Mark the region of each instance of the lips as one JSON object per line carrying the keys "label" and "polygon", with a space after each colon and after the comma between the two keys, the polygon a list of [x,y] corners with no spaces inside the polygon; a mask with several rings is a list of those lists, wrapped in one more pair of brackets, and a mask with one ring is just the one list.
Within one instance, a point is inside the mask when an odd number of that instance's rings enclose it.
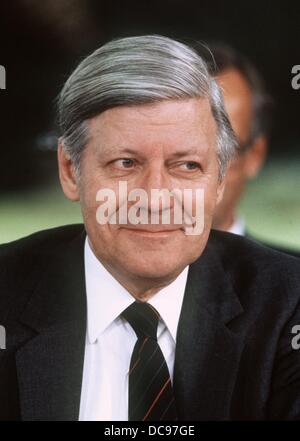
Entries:
{"label": "lips", "polygon": [[149,233],[156,234],[161,233],[161,234],[165,233],[165,234],[182,230],[182,228],[163,228],[160,226],[156,226],[159,228],[150,227],[152,228],[146,228],[134,227],[130,228],[128,227],[124,227],[124,229],[135,232],[140,233]]}

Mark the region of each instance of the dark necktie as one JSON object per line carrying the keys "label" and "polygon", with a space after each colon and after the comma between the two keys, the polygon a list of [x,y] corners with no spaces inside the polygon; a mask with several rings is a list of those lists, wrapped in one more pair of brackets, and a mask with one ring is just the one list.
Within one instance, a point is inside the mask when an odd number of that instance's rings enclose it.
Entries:
{"label": "dark necktie", "polygon": [[128,403],[129,407],[128,416],[129,421],[168,421],[177,420],[174,396],[169,371],[165,359],[157,341],[157,327],[160,316],[154,307],[146,303],[133,302],[121,315],[127,320],[134,330],[138,339],[133,350],[130,364],[129,377],[129,390]]}

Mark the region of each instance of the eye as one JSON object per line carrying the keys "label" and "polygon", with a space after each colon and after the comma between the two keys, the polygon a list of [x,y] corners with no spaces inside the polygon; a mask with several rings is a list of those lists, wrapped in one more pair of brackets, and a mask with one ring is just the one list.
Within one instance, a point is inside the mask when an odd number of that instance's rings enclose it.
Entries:
{"label": "eye", "polygon": [[135,163],[133,159],[127,158],[124,158],[116,160],[115,159],[114,163],[118,168],[127,169],[131,168],[133,167]]}
{"label": "eye", "polygon": [[199,163],[192,161],[188,161],[181,164],[181,166],[183,169],[191,171],[200,169],[201,168]]}

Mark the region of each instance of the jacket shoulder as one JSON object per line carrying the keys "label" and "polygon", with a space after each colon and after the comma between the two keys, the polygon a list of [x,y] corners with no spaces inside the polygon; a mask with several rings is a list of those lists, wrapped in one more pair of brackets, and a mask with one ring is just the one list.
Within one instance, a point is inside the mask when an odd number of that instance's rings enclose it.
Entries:
{"label": "jacket shoulder", "polygon": [[[292,273],[296,272],[295,277],[300,283],[300,274],[298,272],[300,268],[300,260],[293,255],[289,255],[282,251],[273,248],[250,238],[230,233],[212,230],[210,236],[209,245],[217,252],[223,263],[224,267],[230,271],[246,269],[250,272],[255,270],[258,273],[262,273],[266,274],[267,272],[276,273],[283,276],[285,272]],[[276,272],[279,268],[281,270]]]}
{"label": "jacket shoulder", "polygon": [[9,310],[9,305],[13,305],[17,308],[18,303],[23,303],[25,292],[33,288],[32,284],[39,279],[39,272],[42,265],[47,265],[47,257],[64,250],[69,243],[84,232],[84,228],[82,224],[74,224],[40,231],[14,241],[0,245],[0,313]]}
{"label": "jacket shoulder", "polygon": [[1,264],[4,264],[6,260],[21,254],[30,254],[31,252],[36,253],[38,247],[39,251],[52,248],[64,241],[71,240],[84,230],[83,224],[74,224],[72,225],[67,225],[39,231],[22,238],[6,243],[0,245],[0,260]]}
{"label": "jacket shoulder", "polygon": [[221,260],[224,269],[231,279],[241,298],[246,298],[247,294],[253,301],[253,296],[257,296],[258,302],[263,302],[270,301],[274,302],[279,301],[283,306],[292,307],[300,302],[300,260],[297,258],[274,249],[251,239],[233,234],[212,230],[210,238],[210,245],[218,255]]}

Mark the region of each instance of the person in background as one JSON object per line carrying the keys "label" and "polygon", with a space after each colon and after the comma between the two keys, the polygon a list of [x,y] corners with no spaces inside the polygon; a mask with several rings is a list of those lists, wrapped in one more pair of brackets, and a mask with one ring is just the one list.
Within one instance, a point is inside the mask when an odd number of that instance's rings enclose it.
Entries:
{"label": "person in background", "polygon": [[[256,177],[263,165],[266,158],[272,121],[272,112],[273,102],[267,91],[263,80],[257,69],[246,57],[227,45],[219,44],[209,44],[210,51],[200,49],[208,64],[210,72],[215,76],[223,92],[224,104],[239,144],[238,152],[228,168],[226,183],[223,199],[217,208],[214,217],[213,228],[241,235],[247,235],[244,219],[237,214],[238,205],[247,185],[248,181]],[[299,256],[299,252],[283,249],[279,250]],[[269,244],[274,249],[274,245]]]}

